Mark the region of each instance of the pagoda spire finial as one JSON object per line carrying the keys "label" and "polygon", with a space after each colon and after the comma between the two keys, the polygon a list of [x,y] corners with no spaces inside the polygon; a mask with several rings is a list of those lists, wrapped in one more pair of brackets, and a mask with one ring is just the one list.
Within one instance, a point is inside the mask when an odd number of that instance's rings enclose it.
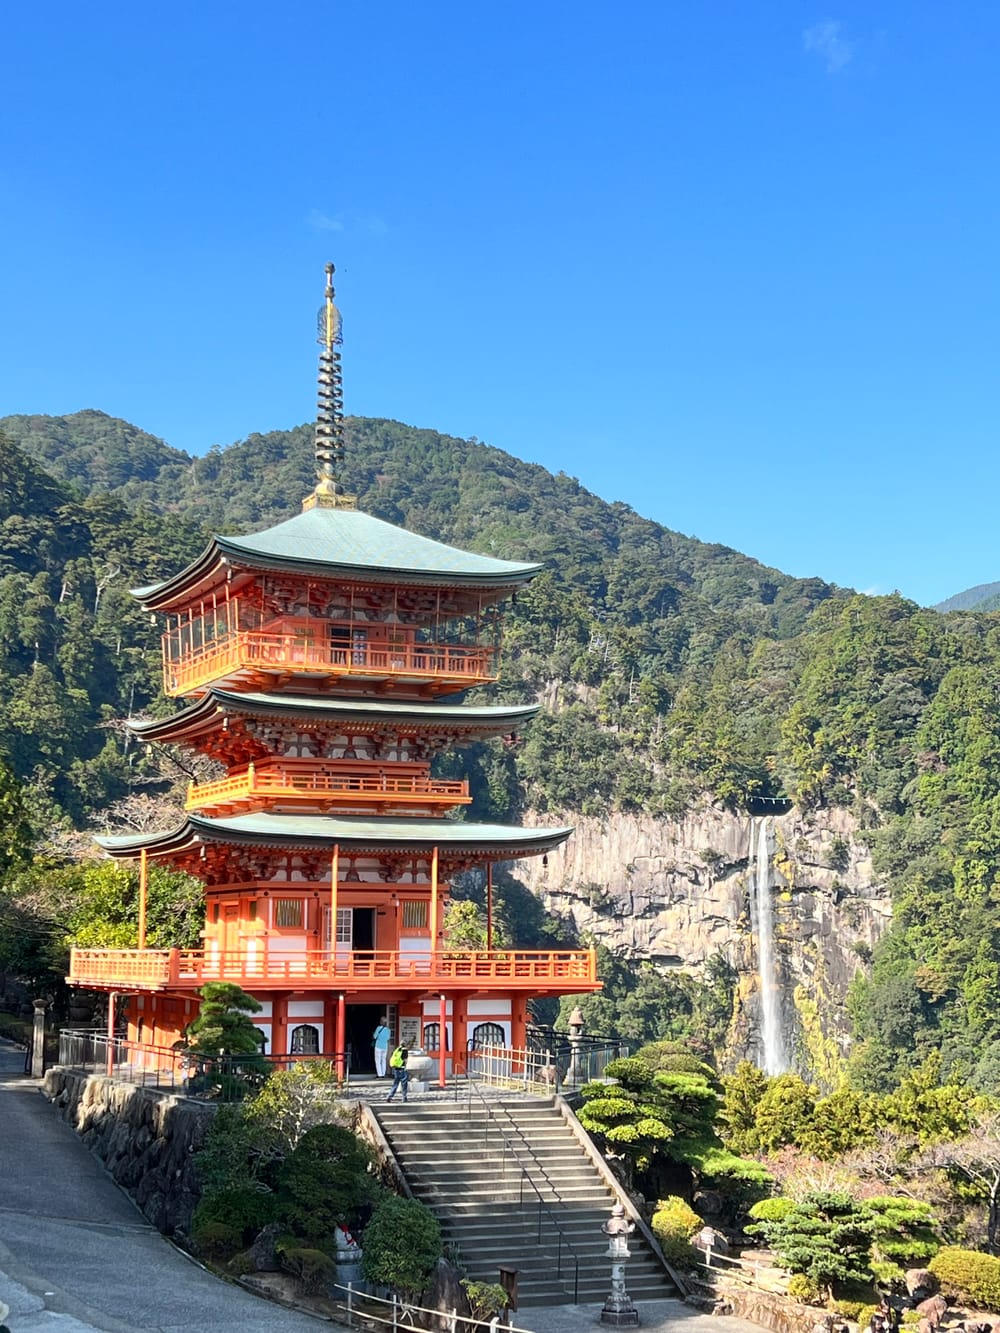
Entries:
{"label": "pagoda spire finial", "polygon": [[337,483],[337,472],[344,459],[343,405],[341,359],[339,349],[342,341],[340,313],[334,301],[333,275],[336,270],[332,262],[325,265],[326,278],[325,299],[318,316],[318,341],[321,347],[319,359],[317,415],[315,429],[316,488],[303,503],[303,510],[315,507],[355,509],[357,497],[340,492]]}

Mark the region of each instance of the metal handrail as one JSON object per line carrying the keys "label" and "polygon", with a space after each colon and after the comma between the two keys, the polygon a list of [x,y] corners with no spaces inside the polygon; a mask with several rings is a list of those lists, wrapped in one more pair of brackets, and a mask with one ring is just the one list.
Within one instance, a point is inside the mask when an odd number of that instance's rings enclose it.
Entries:
{"label": "metal handrail", "polygon": [[99,1028],[60,1030],[58,1064],[65,1068],[105,1075],[121,1082],[194,1099],[209,1097],[216,1101],[239,1100],[263,1084],[272,1072],[289,1069],[300,1063],[328,1066],[336,1076],[338,1089],[343,1090],[350,1082],[352,1052],[350,1046],[343,1052],[327,1054],[253,1054],[212,1056],[180,1047],[147,1044],[116,1036],[111,1038]]}
{"label": "metal handrail", "polygon": [[[472,1077],[466,1079],[468,1094],[466,1104],[467,1114],[471,1117],[473,1092],[479,1098],[487,1118],[484,1140],[484,1146],[489,1145],[489,1123],[494,1122],[503,1144],[501,1170],[505,1175],[507,1153],[513,1157],[520,1171],[519,1204],[523,1205],[524,1184],[526,1180],[537,1198],[537,1241],[541,1243],[543,1214],[557,1235],[556,1277],[562,1282],[562,1250],[564,1244],[574,1265],[573,1303],[578,1304],[580,1259],[557,1218],[546,1202],[519,1154],[515,1145],[511,1142],[482,1091]],[[519,1128],[515,1125],[524,1145],[530,1153],[535,1165],[544,1177],[551,1191],[558,1197],[558,1190]],[[508,1110],[508,1119],[512,1119]]]}

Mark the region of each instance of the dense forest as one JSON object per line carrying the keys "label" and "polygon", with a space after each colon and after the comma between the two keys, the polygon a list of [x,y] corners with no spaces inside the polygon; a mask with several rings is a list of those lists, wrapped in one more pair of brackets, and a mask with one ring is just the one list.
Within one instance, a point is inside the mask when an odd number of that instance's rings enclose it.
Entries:
{"label": "dense forest", "polygon": [[[518,746],[484,745],[441,762],[472,769],[476,816],[515,819],[523,812],[678,814],[705,799],[740,808],[753,796],[784,796],[805,810],[850,807],[872,848],[877,873],[892,890],[893,920],[850,997],[855,1042],[848,1075],[859,1089],[885,1094],[939,1052],[943,1074],[972,1079],[984,1092],[1000,1091],[1000,891],[1000,619],[978,610],[941,614],[894,596],[868,598],[814,579],[793,579],[725,547],[686,538],[587,492],[579,483],[486,446],[383,420],[348,419],[345,484],[368,512],[439,539],[506,558],[544,560],[546,568],[509,611],[501,680],[484,697],[545,700],[546,707]],[[160,693],[159,632],[127,592],[179,568],[200,550],[210,532],[252,531],[296,512],[313,483],[311,428],[271,432],[192,458],[120,420],[89,410],[65,418],[16,416],[0,422],[0,709],[0,966],[37,984],[58,973],[58,949],[107,927],[127,936],[129,876],[87,858],[90,829],[166,824],[190,775],[191,757],[130,743],[124,718],[174,709]],[[724,1029],[725,969],[700,984],[608,958],[609,993],[643,1039]],[[508,935],[525,945],[554,928],[511,882],[507,891]],[[162,901],[189,903],[192,889],[161,875]]]}

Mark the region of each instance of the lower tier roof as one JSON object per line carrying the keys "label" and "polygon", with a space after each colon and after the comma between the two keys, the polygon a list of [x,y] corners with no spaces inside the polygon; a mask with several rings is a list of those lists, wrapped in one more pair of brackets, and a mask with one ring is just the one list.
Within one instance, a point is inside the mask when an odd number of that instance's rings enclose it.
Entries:
{"label": "lower tier roof", "polygon": [[301,850],[332,849],[334,845],[357,854],[429,853],[433,847],[461,856],[473,853],[499,860],[514,860],[552,850],[570,836],[573,827],[533,828],[442,819],[355,818],[335,816],[255,812],[214,819],[191,813],[176,829],[160,833],[97,837],[96,842],[115,859],[134,859],[144,848],[149,855],[168,855],[202,842]]}

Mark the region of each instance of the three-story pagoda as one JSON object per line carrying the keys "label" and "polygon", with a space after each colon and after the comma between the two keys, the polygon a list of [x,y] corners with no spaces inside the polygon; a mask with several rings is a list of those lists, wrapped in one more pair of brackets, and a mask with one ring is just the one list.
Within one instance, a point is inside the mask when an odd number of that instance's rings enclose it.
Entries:
{"label": "three-story pagoda", "polygon": [[215,537],[198,559],[170,579],[134,592],[145,609],[168,617],[163,640],[164,690],[189,702],[170,718],[132,726],[142,741],[185,745],[217,761],[226,776],[191,787],[182,824],[164,833],[98,839],[110,857],[159,861],[199,877],[205,884],[204,948],[194,951],[144,949],[124,950],[73,950],[70,983],[128,997],[129,1039],[161,1050],[179,1039],[198,1009],[197,989],[210,980],[235,981],[262,1003],[255,1020],[270,1055],[328,1055],[363,1071],[371,1062],[371,1033],[385,1014],[395,1036],[437,1054],[441,1079],[462,1067],[469,1046],[524,1048],[529,999],[598,988],[593,950],[453,949],[441,937],[450,881],[458,872],[545,853],[563,842],[572,830],[485,824],[453,816],[470,801],[468,781],[432,777],[431,759],[442,748],[515,732],[537,708],[467,704],[462,692],[497,679],[500,604],[541,568],[457,550],[360,512],[337,483],[344,444],[338,321],[329,264],[321,330],[319,410],[316,428],[317,485],[299,515],[255,535]]}

